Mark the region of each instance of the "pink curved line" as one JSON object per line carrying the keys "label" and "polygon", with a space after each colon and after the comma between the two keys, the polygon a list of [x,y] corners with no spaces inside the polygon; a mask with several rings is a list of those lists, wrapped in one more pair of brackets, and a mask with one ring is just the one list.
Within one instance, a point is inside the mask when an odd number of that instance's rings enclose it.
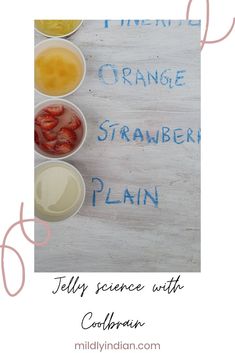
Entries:
{"label": "pink curved line", "polygon": [[[23,260],[21,256],[17,250],[10,246],[6,245],[6,243],[8,236],[12,230],[12,229],[18,225],[20,225],[21,229],[22,232],[24,236],[28,241],[36,246],[45,246],[48,242],[51,237],[51,232],[49,224],[37,218],[27,219],[23,219],[23,208],[24,204],[22,203],[21,202],[20,211],[20,219],[19,221],[14,223],[10,226],[6,232],[1,245],[0,244],[0,248],[2,248],[1,257],[1,269],[4,287],[8,295],[13,297],[20,293],[24,286],[25,280],[25,268]],[[22,279],[21,284],[18,290],[14,293],[10,292],[10,290],[8,289],[4,262],[5,250],[7,248],[13,251],[18,257],[20,261],[22,269]],[[31,221],[40,223],[44,225],[47,230],[47,235],[44,241],[40,242],[35,242],[32,240],[30,238],[27,234],[24,228],[24,222],[33,222]]]}
{"label": "pink curved line", "polygon": [[186,14],[186,19],[188,20],[189,19],[189,15],[191,6],[193,0],[189,0],[187,7]]}
{"label": "pink curved line", "polygon": [[228,37],[232,31],[235,25],[235,18],[233,18],[233,21],[231,27],[226,34],[222,37],[216,40],[208,41],[204,42],[207,44],[212,44],[217,43],[222,41]]}
{"label": "pink curved line", "polygon": [[[209,26],[209,15],[210,17],[209,10],[209,0],[206,0],[206,23],[203,39],[200,41],[201,45],[201,50],[203,50],[204,45],[205,45],[208,32]],[[189,17],[190,10],[192,3],[193,0],[189,0],[187,7],[186,14],[186,18],[188,21]]]}
{"label": "pink curved line", "polygon": [[210,18],[209,9],[209,0],[206,0],[206,23],[204,35],[202,40],[201,41],[201,50],[203,50],[206,40],[208,32],[209,26],[209,16]]}
{"label": "pink curved line", "polygon": [[31,243],[36,246],[46,246],[51,237],[51,233],[49,224],[46,222],[38,218],[31,219],[31,221],[34,221],[43,225],[44,225],[47,230],[47,235],[45,239],[41,242],[36,242],[29,238],[25,230],[24,225],[25,220],[23,220],[23,209],[24,205],[25,204],[21,203],[20,210],[20,219],[19,223],[23,234],[26,239]]}
{"label": "pink curved line", "polygon": [[[1,265],[3,281],[4,287],[8,295],[13,297],[17,295],[23,289],[25,281],[25,268],[23,260],[17,250],[10,246],[6,245],[0,245],[0,248],[2,248]],[[5,248],[12,250],[18,257],[19,260],[21,264],[22,270],[22,279],[20,287],[15,293],[11,293],[8,288],[7,283],[5,269],[4,258]]]}
{"label": "pink curved line", "polygon": [[[233,18],[232,24],[230,28],[226,34],[222,37],[216,40],[208,41],[206,39],[208,34],[209,24],[210,11],[209,10],[210,6],[209,5],[209,0],[206,0],[206,23],[204,35],[202,40],[200,41],[201,45],[201,50],[202,50],[205,44],[214,44],[222,41],[228,37],[232,31],[235,25],[235,18]],[[192,3],[193,0],[189,0],[187,7],[186,14],[186,18],[188,21],[189,17],[190,10]]]}
{"label": "pink curved line", "polygon": [[23,260],[19,253],[13,248],[12,249],[17,255],[21,263],[22,267],[22,280],[20,288],[14,293],[11,293],[8,288],[6,279],[5,266],[4,262],[5,250],[8,246],[7,244],[6,246],[6,241],[8,236],[14,227],[18,225],[19,223],[20,222],[16,222],[10,226],[7,231],[4,237],[3,242],[0,246],[2,248],[1,259],[1,269],[3,280],[4,287],[6,291],[9,296],[16,296],[22,289],[24,285],[25,281],[25,269]]}

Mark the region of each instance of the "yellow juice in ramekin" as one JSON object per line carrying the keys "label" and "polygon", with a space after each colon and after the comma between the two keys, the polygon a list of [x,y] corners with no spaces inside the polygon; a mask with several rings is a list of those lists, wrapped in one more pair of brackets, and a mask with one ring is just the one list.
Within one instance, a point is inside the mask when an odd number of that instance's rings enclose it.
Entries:
{"label": "yellow juice in ramekin", "polygon": [[35,20],[35,29],[46,36],[54,36],[58,37],[67,36],[73,33],[76,29],[80,27],[82,20]]}
{"label": "yellow juice in ramekin", "polygon": [[[55,97],[58,96],[65,96],[73,92],[81,83],[85,74],[85,61],[83,56],[79,49],[69,42],[61,39],[50,39],[40,43],[38,47],[42,47],[35,55],[35,88],[41,93],[46,95]],[[44,42],[46,46],[43,46]]]}

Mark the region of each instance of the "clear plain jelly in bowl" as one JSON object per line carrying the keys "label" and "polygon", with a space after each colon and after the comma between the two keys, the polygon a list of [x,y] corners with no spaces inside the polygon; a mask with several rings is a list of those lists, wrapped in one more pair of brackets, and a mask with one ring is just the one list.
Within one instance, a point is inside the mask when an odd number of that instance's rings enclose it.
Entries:
{"label": "clear plain jelly in bowl", "polygon": [[45,221],[54,222],[62,221],[75,215],[79,211],[83,204],[85,197],[85,193],[86,193],[84,180],[80,173],[75,167],[68,163],[61,161],[48,161],[35,166],[35,216]]}

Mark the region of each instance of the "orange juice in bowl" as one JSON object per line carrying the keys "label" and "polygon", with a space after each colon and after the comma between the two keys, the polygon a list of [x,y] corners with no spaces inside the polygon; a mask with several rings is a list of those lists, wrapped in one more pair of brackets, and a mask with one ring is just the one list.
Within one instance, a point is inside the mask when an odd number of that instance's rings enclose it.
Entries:
{"label": "orange juice in bowl", "polygon": [[86,70],[86,64],[84,56],[80,49],[68,40],[60,39],[49,39],[39,43],[35,48],[35,89],[45,95],[53,97],[64,97],[74,92],[82,83],[84,79]]}

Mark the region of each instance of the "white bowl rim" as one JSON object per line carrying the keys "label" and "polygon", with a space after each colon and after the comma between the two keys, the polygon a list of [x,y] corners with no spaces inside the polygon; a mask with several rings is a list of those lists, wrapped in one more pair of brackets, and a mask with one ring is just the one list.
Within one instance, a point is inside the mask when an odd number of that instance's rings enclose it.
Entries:
{"label": "white bowl rim", "polygon": [[[84,179],[80,172],[75,166],[70,163],[63,161],[51,160],[47,160],[49,161],[44,161],[36,165],[35,164],[34,170],[43,165],[53,163],[57,163],[66,165],[70,168],[74,170],[76,174],[78,174],[82,182],[82,186],[84,193],[83,191],[83,196],[79,207],[78,207],[74,213],[65,218],[60,220],[53,221],[43,220],[49,223],[57,222],[61,222],[66,220],[70,218],[75,216],[80,210],[85,200],[86,192],[86,187]],[[35,190],[34,192],[34,200],[35,198]],[[42,219],[40,218],[36,216],[37,218]],[[34,183],[35,185],[35,180]]]}
{"label": "white bowl rim", "polygon": [[[45,158],[44,159],[56,161],[57,160],[62,160],[70,157],[80,150],[80,149],[83,145],[86,139],[87,135],[87,124],[86,119],[83,113],[79,107],[75,104],[65,99],[59,98],[58,99],[54,98],[55,99],[48,99],[43,101],[36,104],[34,108],[34,120],[35,118],[35,110],[42,105],[53,104],[57,104],[52,101],[60,102],[66,105],[66,104],[73,107],[76,110],[80,113],[83,119],[83,125],[84,130],[83,134],[83,138],[81,142],[71,153],[67,154],[64,156],[56,157],[58,156],[52,157],[54,156],[46,156],[42,154],[34,148],[35,153],[41,157]],[[43,108],[44,107],[40,108],[43,109]]]}
{"label": "white bowl rim", "polygon": [[[58,36],[54,36],[48,35],[44,33],[37,29],[35,25],[34,26],[35,31],[40,34],[48,38],[65,38],[72,35],[73,34],[78,30],[84,21],[85,20],[80,20],[81,22],[76,26],[74,30],[73,30],[67,34]],[[66,19],[61,19],[64,20],[68,20]]]}
{"label": "white bowl rim", "polygon": [[[63,95],[55,96],[49,95],[42,92],[35,87],[35,82],[34,85],[34,90],[38,93],[48,98],[54,98],[54,99],[58,98],[63,98],[73,94],[74,93],[75,93],[82,84],[84,81],[86,74],[86,72],[87,70],[85,57],[81,49],[77,45],[70,41],[66,39],[54,37],[46,39],[45,39],[36,44],[34,48],[34,61],[35,59],[35,50],[46,42],[52,41],[56,41],[65,42],[73,47],[80,55],[81,56],[84,67],[84,70],[83,75],[81,80],[75,88],[71,91]],[[34,64],[35,66],[35,61]]]}

